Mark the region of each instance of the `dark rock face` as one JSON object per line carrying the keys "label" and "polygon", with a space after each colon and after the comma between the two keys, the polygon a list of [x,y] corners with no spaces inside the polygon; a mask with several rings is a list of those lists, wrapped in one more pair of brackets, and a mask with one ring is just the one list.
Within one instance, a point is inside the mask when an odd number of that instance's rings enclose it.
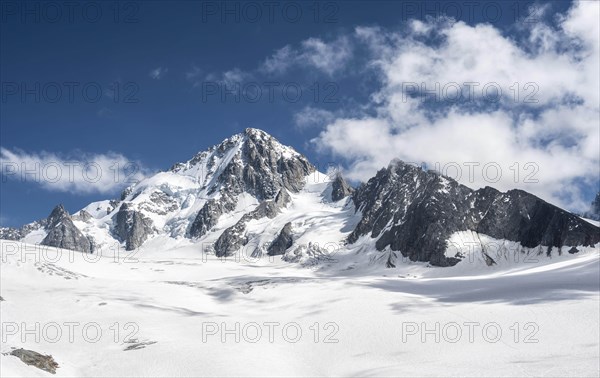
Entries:
{"label": "dark rock face", "polygon": [[281,189],[277,195],[274,200],[267,200],[260,203],[258,207],[251,212],[247,214],[249,219],[258,219],[266,217],[272,219],[279,213],[281,209],[287,206],[292,200],[289,194],[286,189]]}
{"label": "dark rock face", "polygon": [[221,257],[230,255],[232,253],[248,243],[248,238],[245,234],[246,228],[246,215],[234,225],[226,229],[217,240],[215,243],[214,248],[216,256]]}
{"label": "dark rock face", "polygon": [[362,212],[362,219],[347,240],[352,243],[362,236],[370,234],[371,238],[377,238],[376,249],[383,250],[387,247],[414,261],[424,261],[439,266],[455,265],[460,259],[444,256],[447,240],[454,232],[470,230],[497,238],[520,242],[525,248],[541,245],[560,248],[564,245],[594,245],[600,241],[600,230],[572,214],[558,208],[528,193],[518,190],[502,193],[489,187],[474,191],[450,179],[431,171],[426,172],[418,167],[395,161],[386,169],[380,170],[377,175],[359,188],[352,196],[356,208]]}
{"label": "dark rock face", "polygon": [[225,213],[234,210],[236,206],[236,201],[230,197],[225,195],[218,199],[211,199],[206,202],[197,215],[190,228],[189,233],[190,237],[201,237],[211,230],[210,229],[216,225],[220,216]]}
{"label": "dark rock face", "polygon": [[30,365],[53,374],[55,374],[58,367],[58,363],[56,363],[51,355],[43,355],[37,352],[20,348],[21,349],[16,349],[10,352],[10,354],[18,358],[26,364]]}
{"label": "dark rock face", "polygon": [[353,190],[351,186],[347,184],[342,175],[338,173],[332,182],[332,191],[331,198],[332,196],[332,201],[336,202],[352,194]]}
{"label": "dark rock face", "polygon": [[264,218],[273,219],[292,199],[285,189],[281,189],[274,200],[267,200],[262,202],[252,211],[246,214],[233,226],[226,229],[217,240],[214,247],[216,256],[220,257],[230,255],[231,253],[248,244],[249,240],[245,233],[246,231],[246,226],[249,221]]}
{"label": "dark rock face", "polygon": [[48,233],[41,243],[43,245],[72,250],[87,252],[92,252],[92,247],[90,241],[73,223],[71,217],[62,205],[58,205],[51,213],[47,219],[46,226]]}
{"label": "dark rock face", "polygon": [[126,203],[123,203],[115,216],[115,226],[114,231],[118,238],[126,244],[126,250],[134,250],[143,244],[150,235],[155,232],[152,221]]}
{"label": "dark rock face", "polygon": [[368,234],[377,239],[376,248],[380,251],[389,246],[393,251],[401,251],[402,255],[416,261],[428,261],[436,265],[446,266],[459,261],[447,261],[443,254],[446,249],[446,240],[451,233],[460,228],[468,205],[464,200],[472,190],[453,181],[449,181],[438,175],[401,162],[394,162],[386,169],[380,170],[375,177],[362,186],[354,193],[353,198],[356,208],[362,212],[362,219],[349,236],[349,242],[354,242],[361,236]]}
{"label": "dark rock face", "polygon": [[289,222],[285,224],[285,225],[277,237],[270,245],[268,249],[268,255],[272,256],[279,255],[283,255],[289,247],[290,248],[293,244],[292,226],[290,222]]}
{"label": "dark rock face", "polygon": [[65,218],[70,218],[70,215],[68,213],[64,208],[62,204],[55,207],[47,218],[47,228],[50,228],[54,227]]}
{"label": "dark rock face", "polygon": [[244,140],[238,161],[243,163],[242,176],[243,180],[238,184],[243,190],[262,200],[271,199],[283,188],[293,192],[297,192],[304,187],[305,176],[315,171],[315,167],[303,156],[299,154],[288,156],[281,149],[282,147],[276,139],[257,129],[246,129],[244,133]]}
{"label": "dark rock face", "polygon": [[[471,198],[476,198],[474,203],[480,203],[484,206],[472,208],[469,216],[475,221],[474,231],[488,235],[498,239],[505,239],[519,242],[525,247],[533,248],[540,245],[555,247],[582,245],[587,246],[594,245],[600,241],[600,229],[576,216],[521,190],[513,190],[503,193],[491,188],[485,188],[474,192]],[[485,191],[486,201],[479,200]],[[477,216],[480,212],[485,215]]]}

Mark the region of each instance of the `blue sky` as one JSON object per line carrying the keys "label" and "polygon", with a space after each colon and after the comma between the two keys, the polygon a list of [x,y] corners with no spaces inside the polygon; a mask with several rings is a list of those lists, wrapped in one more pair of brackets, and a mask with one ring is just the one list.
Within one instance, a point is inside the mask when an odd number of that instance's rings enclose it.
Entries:
{"label": "blue sky", "polygon": [[[485,25],[525,53],[542,60],[544,53],[527,51],[549,43],[554,54],[561,56],[578,52],[561,52],[559,45],[574,35],[560,21],[573,5],[569,3],[477,2],[472,10],[462,1],[457,9],[440,2],[351,1],[337,2],[288,2],[271,9],[262,3],[228,2],[224,11],[222,2],[170,1],[119,2],[85,2],[72,10],[60,2],[53,9],[38,1],[1,3],[0,72],[2,84],[0,131],[3,163],[114,160],[120,168],[130,160],[140,165],[139,175],[167,168],[248,127],[261,128],[300,151],[321,167],[333,162],[341,164],[353,181],[361,181],[392,157],[425,161],[427,151],[408,153],[399,143],[380,148],[376,142],[412,135],[419,141],[427,136],[413,134],[421,127],[398,121],[389,111],[392,73],[389,68],[410,48],[435,54],[447,38],[472,38],[475,25]],[[593,159],[595,141],[568,138],[570,128],[556,130],[534,143],[527,135],[533,155],[539,157],[541,183],[513,183],[548,199],[578,211],[598,190],[597,161]],[[8,173],[3,166],[0,205],[0,221],[3,226],[17,226],[46,216],[55,205],[62,202],[72,213],[92,201],[116,197],[125,184],[46,184]],[[465,124],[488,121],[469,112],[474,108],[480,113],[499,111],[492,122],[528,114],[534,124],[566,101],[553,95],[544,99],[544,87],[540,83],[541,105],[472,102],[456,108],[446,102],[426,101],[418,107],[429,120],[452,120],[458,110]],[[555,184],[544,175],[561,153],[569,154],[581,167],[562,179],[554,191],[540,187]],[[224,86],[238,84],[244,90],[238,103],[233,96],[219,97]],[[591,117],[598,110],[596,100],[574,90],[571,98],[591,105]],[[435,158],[442,161],[474,161],[451,150]],[[512,161],[504,156],[498,158],[506,176]],[[529,157],[515,158],[523,175]],[[518,42],[534,35],[543,37],[530,44]],[[422,32],[431,27],[445,29],[445,33]],[[413,72],[404,82],[422,82]],[[536,27],[522,21],[533,13]],[[363,136],[365,151],[353,150]],[[257,85],[263,96],[257,101],[252,101]],[[520,130],[536,129],[528,123],[519,123]],[[465,26],[461,29],[449,25],[444,16],[454,17],[450,24]],[[272,102],[269,98],[269,85],[275,87]],[[555,152],[570,143],[571,150]],[[302,98],[294,100],[299,87]],[[480,163],[495,161],[493,156]]]}

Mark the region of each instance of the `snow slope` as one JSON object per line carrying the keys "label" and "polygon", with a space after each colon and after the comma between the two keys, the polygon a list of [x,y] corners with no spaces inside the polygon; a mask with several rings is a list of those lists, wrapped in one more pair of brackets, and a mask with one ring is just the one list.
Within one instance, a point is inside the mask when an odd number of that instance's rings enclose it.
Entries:
{"label": "snow slope", "polygon": [[[385,269],[367,254],[350,251],[329,256],[338,262],[310,266],[285,262],[279,257],[217,259],[214,255],[199,255],[193,242],[154,239],[132,256],[89,255],[8,241],[1,241],[2,257],[0,286],[2,327],[1,376],[52,376],[5,353],[18,347],[52,355],[59,365],[56,376],[523,376],[599,376],[600,260],[598,250],[588,249],[575,255],[568,254],[536,260],[507,262],[488,267],[483,261],[465,259],[451,268],[428,267],[426,263],[405,262],[394,269]],[[319,223],[319,209],[306,208]],[[71,341],[67,325],[76,322]],[[96,329],[101,329],[101,337],[95,342]]]}

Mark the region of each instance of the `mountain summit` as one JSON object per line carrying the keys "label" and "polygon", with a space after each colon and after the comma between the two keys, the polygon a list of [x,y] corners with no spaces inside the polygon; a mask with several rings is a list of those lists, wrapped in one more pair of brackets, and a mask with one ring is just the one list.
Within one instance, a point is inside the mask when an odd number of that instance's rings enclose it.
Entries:
{"label": "mountain summit", "polygon": [[[580,218],[523,191],[515,190],[503,193],[489,187],[473,190],[445,176],[395,160],[358,188],[352,188],[339,173],[328,175],[320,172],[302,155],[261,130],[249,128],[194,156],[188,161],[176,164],[125,189],[119,199],[94,202],[71,216],[62,206],[55,208],[48,218],[16,229],[0,228],[0,238],[17,240],[92,253],[117,244],[128,250],[143,248],[151,241],[158,243],[196,243],[200,252],[210,251],[218,256],[227,256],[242,252],[248,256],[281,255],[284,261],[310,263],[329,258],[333,247],[336,253],[352,252],[370,255],[394,268],[401,257],[438,266],[455,265],[468,256],[477,258],[489,265],[495,264],[499,256],[510,248],[514,253],[551,255],[567,252],[574,253],[583,247],[596,245],[600,240],[600,229]],[[495,253],[490,252],[490,242],[497,246]]]}

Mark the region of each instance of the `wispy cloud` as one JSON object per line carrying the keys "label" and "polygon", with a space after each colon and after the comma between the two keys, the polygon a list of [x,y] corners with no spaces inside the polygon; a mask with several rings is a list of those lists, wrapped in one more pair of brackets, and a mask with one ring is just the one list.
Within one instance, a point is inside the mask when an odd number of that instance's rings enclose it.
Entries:
{"label": "wispy cloud", "polygon": [[101,118],[107,118],[111,119],[114,118],[115,114],[114,111],[106,107],[103,107],[96,112],[97,116]]}
{"label": "wispy cloud", "polygon": [[229,88],[233,87],[236,84],[242,85],[244,82],[252,79],[252,74],[244,71],[238,68],[235,68],[227,71],[225,71],[219,74],[213,73],[206,75],[205,81],[217,82],[221,83]]}
{"label": "wispy cloud", "polygon": [[282,74],[288,70],[291,66],[295,64],[298,58],[298,53],[289,45],[284,46],[284,47],[277,50],[270,56],[266,58],[264,62],[260,68],[262,71],[267,73]]}
{"label": "wispy cloud", "polygon": [[73,153],[69,155],[56,154],[47,152],[29,153],[19,150],[12,150],[5,148],[0,148],[0,172],[3,180],[17,180],[38,185],[47,190],[79,194],[100,193],[112,193],[142,179],[151,172],[139,162],[127,159],[124,155],[112,152],[104,154]]}
{"label": "wispy cloud", "polygon": [[218,73],[210,73],[202,77],[203,71],[194,65],[191,70],[185,73],[186,79],[192,83],[194,87],[201,85],[202,80],[207,81],[219,82],[229,86],[266,75],[271,76],[277,76],[287,74],[293,68],[306,69],[333,77],[344,71],[353,54],[353,45],[350,37],[342,35],[334,39],[326,41],[319,38],[310,38],[303,41],[295,48],[290,45],[286,45],[276,51],[261,62],[256,69],[243,70],[237,67]]}
{"label": "wispy cloud", "polygon": [[316,127],[323,127],[327,125],[336,118],[335,114],[333,112],[323,109],[317,108],[310,106],[306,106],[298,112],[293,115],[294,121],[295,126],[299,129],[306,129]]}
{"label": "wispy cloud", "polygon": [[150,71],[149,75],[152,79],[159,80],[163,78],[166,74],[168,72],[168,68],[159,67]]}
{"label": "wispy cloud", "polygon": [[295,49],[289,45],[275,51],[271,56],[267,57],[260,67],[260,71],[271,74],[282,74],[292,67],[309,67],[314,68],[330,76],[332,76],[339,71],[343,70],[345,66],[352,57],[352,44],[350,40],[347,36],[342,36],[330,41],[325,41],[319,38],[310,38],[301,42],[300,46]]}
{"label": "wispy cloud", "polygon": [[202,75],[203,71],[201,68],[195,65],[192,65],[191,69],[185,73],[185,78],[190,81],[194,81],[196,80]]}

